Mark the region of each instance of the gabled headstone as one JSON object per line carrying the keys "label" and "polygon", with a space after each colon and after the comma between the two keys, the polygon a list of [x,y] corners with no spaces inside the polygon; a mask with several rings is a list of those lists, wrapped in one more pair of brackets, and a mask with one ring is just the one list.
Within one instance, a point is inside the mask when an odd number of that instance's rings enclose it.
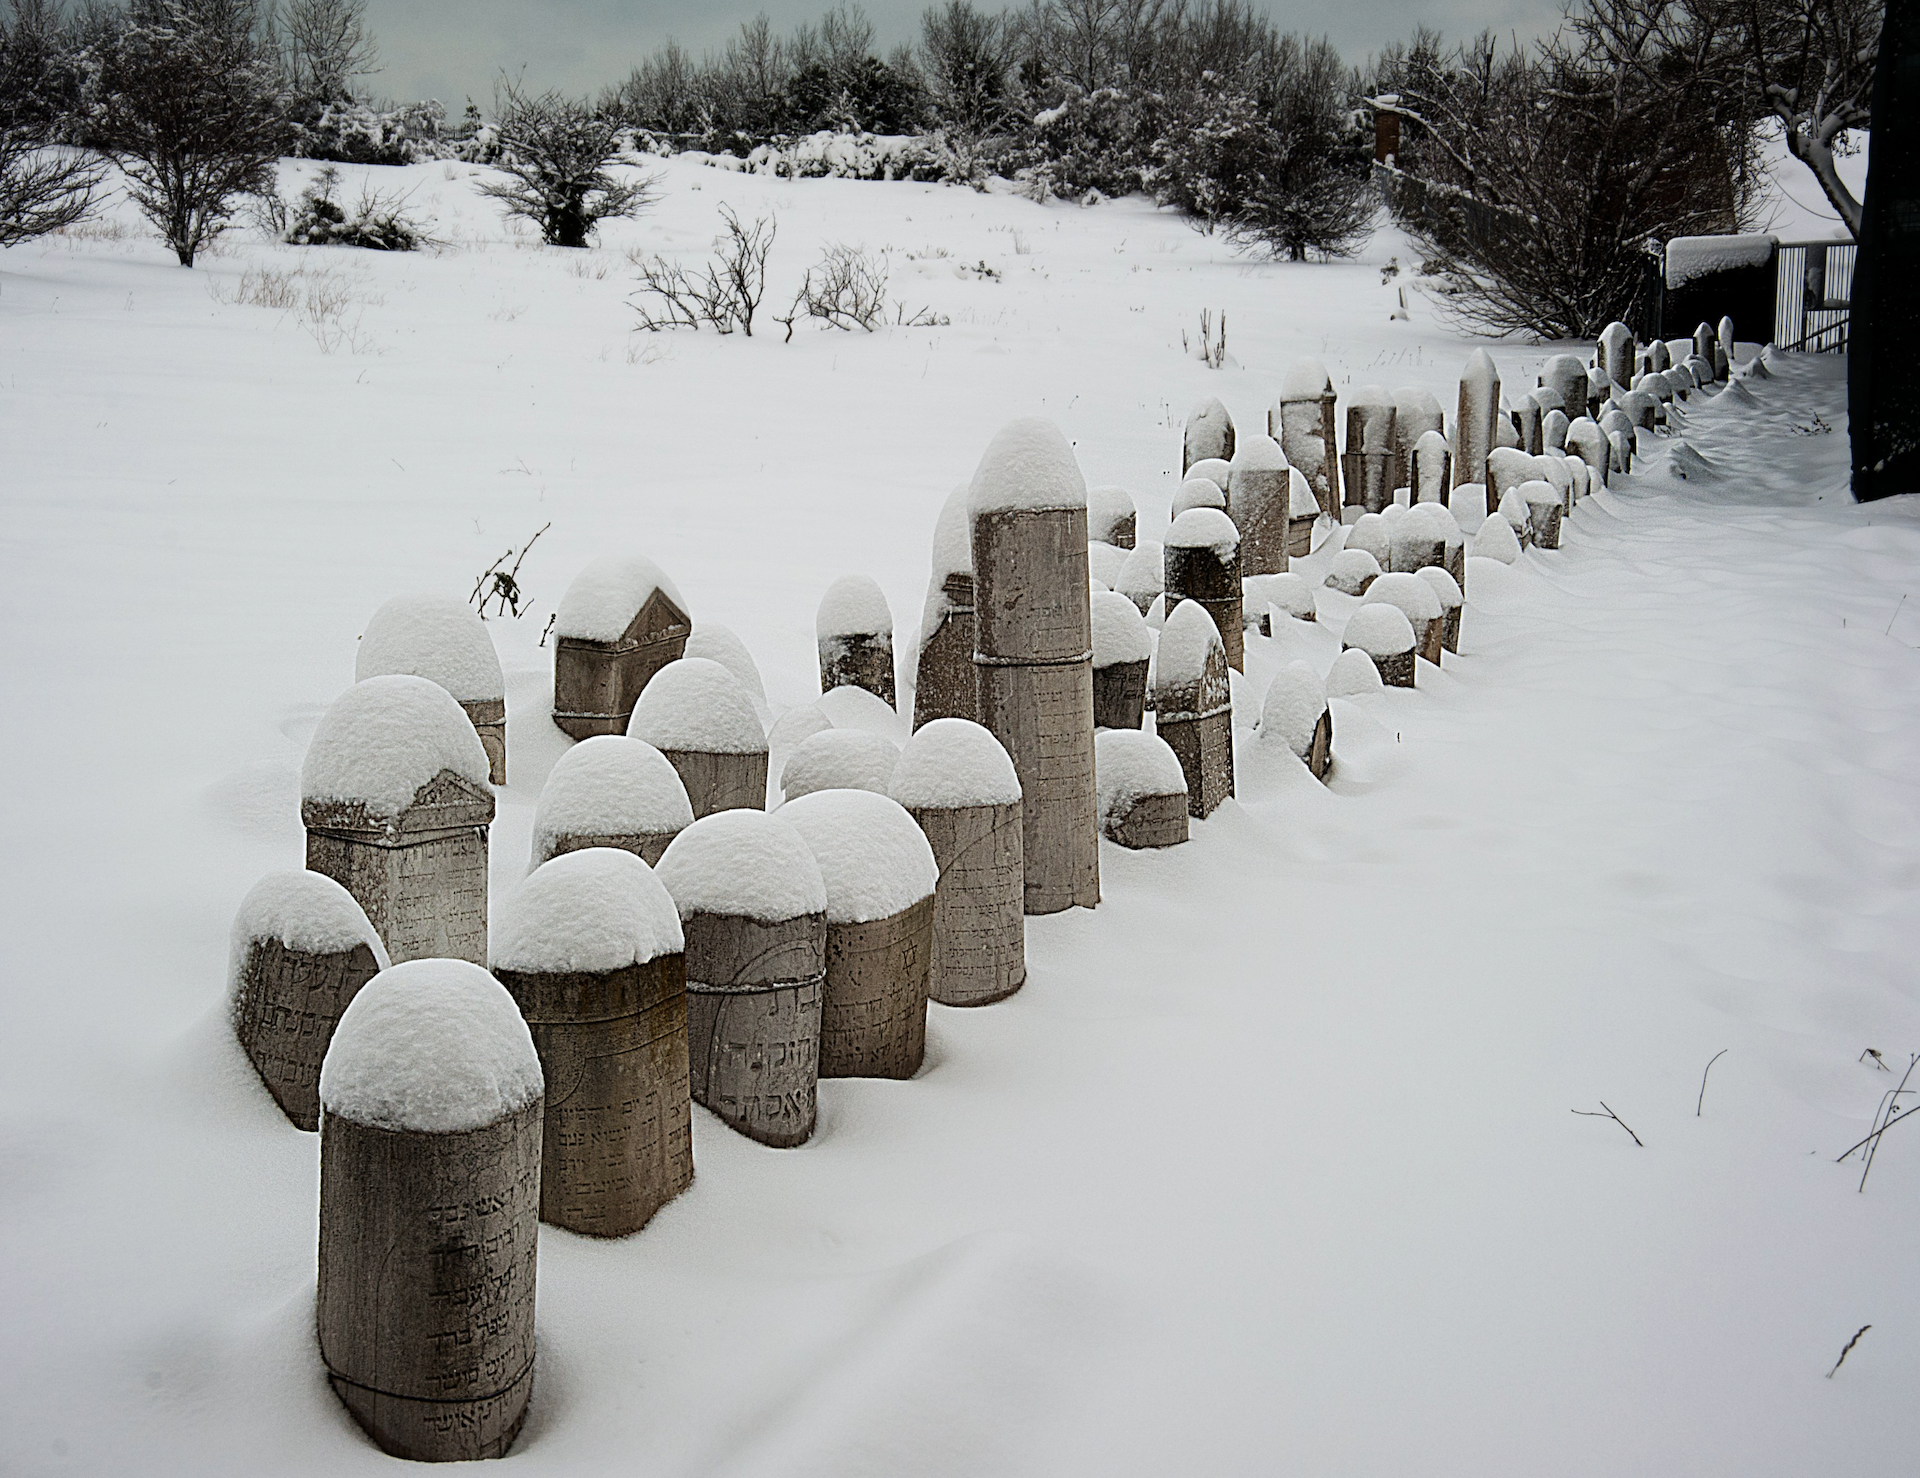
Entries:
{"label": "gabled headstone", "polygon": [[583,570],[566,592],[557,611],[553,718],[556,724],[574,738],[623,733],[635,703],[655,672],[682,656],[692,625],[683,599],[656,566],[641,557],[627,556],[599,559]]}

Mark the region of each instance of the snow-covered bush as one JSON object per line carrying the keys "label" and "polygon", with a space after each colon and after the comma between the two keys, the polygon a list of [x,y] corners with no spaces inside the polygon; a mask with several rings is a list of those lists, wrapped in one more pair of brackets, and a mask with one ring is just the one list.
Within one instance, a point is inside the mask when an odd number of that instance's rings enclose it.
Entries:
{"label": "snow-covered bush", "polygon": [[332,162],[398,166],[453,156],[456,140],[447,127],[445,107],[435,99],[383,109],[352,101],[309,105],[294,111],[291,121],[290,155]]}
{"label": "snow-covered bush", "polygon": [[500,155],[497,167],[509,178],[481,185],[481,193],[502,202],[510,216],[518,216],[536,223],[548,245],[581,248],[601,220],[636,215],[653,197],[653,181],[646,176],[633,181],[617,181],[607,170],[621,155],[624,140],[616,121],[583,103],[554,92],[531,95],[508,83],[502,87],[497,130]]}
{"label": "snow-covered bush", "polygon": [[407,211],[406,196],[377,191],[363,185],[359,198],[350,210],[334,197],[340,183],[338,171],[329,164],[307,186],[289,216],[283,237],[289,244],[315,246],[335,245],[387,251],[411,251],[431,244],[430,222]]}

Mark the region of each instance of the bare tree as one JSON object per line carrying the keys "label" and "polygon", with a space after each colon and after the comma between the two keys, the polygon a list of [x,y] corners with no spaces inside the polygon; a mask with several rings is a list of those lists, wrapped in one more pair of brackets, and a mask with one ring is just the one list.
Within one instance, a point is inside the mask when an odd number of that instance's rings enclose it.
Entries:
{"label": "bare tree", "polygon": [[715,258],[698,271],[691,271],[657,256],[632,258],[640,271],[639,301],[635,303],[638,329],[656,332],[668,329],[714,327],[723,335],[738,330],[751,338],[754,319],[764,294],[767,261],[776,236],[776,224],[771,217],[758,217],[750,224],[743,224],[731,207],[721,207],[725,230],[715,243]]}
{"label": "bare tree", "polygon": [[322,103],[351,101],[353,80],[378,70],[377,46],[365,22],[366,0],[290,0],[277,19],[284,34],[284,49],[289,83],[298,97]]}
{"label": "bare tree", "polygon": [[504,203],[508,213],[535,222],[549,245],[582,249],[601,220],[633,216],[654,198],[655,184],[651,176],[621,183],[607,171],[621,151],[616,120],[558,92],[528,95],[512,82],[502,82],[497,110],[497,130],[502,153],[498,168],[509,178],[481,185],[481,193]]}
{"label": "bare tree", "polygon": [[257,34],[260,16],[254,0],[135,0],[104,53],[100,75],[102,136],[126,176],[129,194],[186,267],[226,226],[245,198],[271,192],[285,130],[276,87],[276,60]]}
{"label": "bare tree", "polygon": [[1849,231],[1858,236],[1863,207],[1839,176],[1834,157],[1847,132],[1870,124],[1870,97],[1886,0],[1735,0],[1744,22],[1745,61],[1763,108],[1782,124],[1787,151],[1810,170]]}
{"label": "bare tree", "polygon": [[0,128],[0,248],[73,226],[89,215],[104,174],[104,165],[96,158],[63,146],[35,144],[19,133]]}

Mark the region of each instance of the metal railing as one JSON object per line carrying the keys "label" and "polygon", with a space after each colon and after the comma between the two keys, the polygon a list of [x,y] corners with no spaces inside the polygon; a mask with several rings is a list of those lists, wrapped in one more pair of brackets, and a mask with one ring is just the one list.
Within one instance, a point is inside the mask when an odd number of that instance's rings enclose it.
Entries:
{"label": "metal railing", "polygon": [[1829,241],[1806,243],[1781,243],[1777,254],[1774,342],[1781,349],[1820,353],[1845,352],[1848,347],[1851,291],[1857,253],[1854,242]]}

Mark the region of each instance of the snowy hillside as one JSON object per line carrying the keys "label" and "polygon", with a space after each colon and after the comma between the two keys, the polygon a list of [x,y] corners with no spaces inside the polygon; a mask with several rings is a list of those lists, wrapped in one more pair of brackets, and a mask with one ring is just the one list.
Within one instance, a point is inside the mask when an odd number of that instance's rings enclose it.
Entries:
{"label": "snowy hillside", "polygon": [[[1667,438],[1644,437],[1642,471],[1578,507],[1559,552],[1471,562],[1460,656],[1405,690],[1336,702],[1332,783],[1241,744],[1240,795],[1164,854],[1102,848],[1100,909],[1027,920],[1029,984],[1000,1005],[933,1010],[919,1078],[822,1084],[819,1134],[800,1150],[764,1150],[695,1110],[695,1184],[639,1236],[606,1244],[542,1228],[534,1407],[507,1470],[534,1475],[1410,1475],[1899,1474],[1912,1471],[1911,1373],[1920,1359],[1920,1140],[1890,1135],[1868,1181],[1834,1157],[1869,1131],[1882,1095],[1919,1046],[1920,513],[1849,502],[1843,364],[1819,359],[1692,410],[1685,436],[1713,476],[1673,478]],[[1211,394],[1255,427],[1296,357],[1324,359],[1338,388],[1424,386],[1451,412],[1467,343],[1418,295],[1391,321],[1412,258],[1390,233],[1350,264],[1254,264],[1136,199],[1084,209],[933,186],[748,178],[669,161],[656,210],[574,253],[512,237],[458,165],[395,170],[446,246],[416,257],[276,246],[242,233],[186,272],[125,212],[76,236],[0,252],[0,434],[6,722],[0,1138],[0,1472],[335,1475],[394,1471],[328,1391],[313,1337],[318,1145],[286,1124],[230,1037],[224,1004],[229,922],[262,873],[301,865],[298,768],[321,711],[354,679],[356,640],[381,602],[408,590],[465,596],[487,563],[550,523],[520,572],[530,611],[492,624],[507,679],[511,772],[491,835],[495,897],[525,874],[539,788],[562,751],[541,632],[573,573],[600,554],[644,554],[753,653],[773,717],[816,696],[815,606],[843,573],[877,578],[910,652],[940,503],[1015,415],[1057,420],[1090,481],[1133,490],[1144,540],[1164,534],[1188,405]],[[779,215],[770,303],[832,242],[890,252],[893,297],[951,322],[878,333],[633,334],[629,250],[704,253],[723,203]],[[1244,742],[1271,674],[1298,657],[1325,671],[1354,600],[1322,589],[1319,621],[1249,638],[1235,715]],[[1182,350],[1206,310],[1226,314],[1228,366],[1216,372]],[[1491,345],[1505,382],[1526,387],[1555,345]]]}

